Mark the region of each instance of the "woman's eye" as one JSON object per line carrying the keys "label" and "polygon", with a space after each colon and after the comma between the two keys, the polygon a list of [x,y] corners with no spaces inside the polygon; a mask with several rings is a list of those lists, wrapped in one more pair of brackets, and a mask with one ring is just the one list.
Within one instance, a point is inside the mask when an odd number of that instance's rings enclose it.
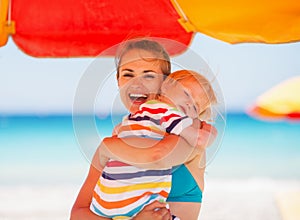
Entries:
{"label": "woman's eye", "polygon": [[155,75],[153,74],[148,74],[144,75],[144,78],[147,79],[154,79],[155,77]]}
{"label": "woman's eye", "polygon": [[122,77],[126,78],[130,78],[134,76],[133,75],[132,73],[124,73],[123,72]]}

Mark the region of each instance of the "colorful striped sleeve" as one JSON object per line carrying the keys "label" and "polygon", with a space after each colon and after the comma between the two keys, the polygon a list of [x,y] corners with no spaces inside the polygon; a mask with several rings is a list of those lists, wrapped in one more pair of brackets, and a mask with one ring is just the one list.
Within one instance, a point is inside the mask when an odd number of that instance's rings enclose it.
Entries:
{"label": "colorful striped sleeve", "polygon": [[135,115],[138,117],[147,117],[151,118],[152,121],[158,125],[159,125],[168,133],[170,133],[178,135],[187,127],[193,124],[193,120],[173,106],[170,105],[156,100],[152,100],[141,105],[141,110]]}

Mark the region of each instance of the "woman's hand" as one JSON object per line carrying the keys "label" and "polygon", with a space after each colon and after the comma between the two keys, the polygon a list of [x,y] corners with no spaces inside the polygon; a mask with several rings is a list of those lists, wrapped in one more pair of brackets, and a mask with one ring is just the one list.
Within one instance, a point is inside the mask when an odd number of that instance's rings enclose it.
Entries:
{"label": "woman's hand", "polygon": [[135,220],[171,220],[172,218],[170,211],[166,207],[166,203],[162,203],[158,201],[154,201],[154,202],[144,207],[141,212],[140,212],[132,219]]}

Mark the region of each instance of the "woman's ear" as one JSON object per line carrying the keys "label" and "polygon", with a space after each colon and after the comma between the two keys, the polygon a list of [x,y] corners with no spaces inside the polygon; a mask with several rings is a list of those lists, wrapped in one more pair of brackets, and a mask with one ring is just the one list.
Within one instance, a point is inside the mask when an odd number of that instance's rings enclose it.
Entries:
{"label": "woman's ear", "polygon": [[116,77],[118,88],[120,86],[119,83],[119,73],[118,74],[117,72]]}

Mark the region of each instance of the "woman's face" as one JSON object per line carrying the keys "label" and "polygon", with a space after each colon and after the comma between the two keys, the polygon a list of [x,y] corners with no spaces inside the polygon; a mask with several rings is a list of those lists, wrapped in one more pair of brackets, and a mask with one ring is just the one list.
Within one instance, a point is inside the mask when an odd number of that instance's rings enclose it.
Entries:
{"label": "woman's face", "polygon": [[134,49],[124,54],[120,63],[119,72],[118,85],[120,89],[120,93],[121,99],[125,106],[131,113],[135,113],[139,108],[140,105],[149,100],[156,98],[156,95],[159,93],[161,85],[163,81],[163,74],[159,63],[152,53],[144,50]]}

